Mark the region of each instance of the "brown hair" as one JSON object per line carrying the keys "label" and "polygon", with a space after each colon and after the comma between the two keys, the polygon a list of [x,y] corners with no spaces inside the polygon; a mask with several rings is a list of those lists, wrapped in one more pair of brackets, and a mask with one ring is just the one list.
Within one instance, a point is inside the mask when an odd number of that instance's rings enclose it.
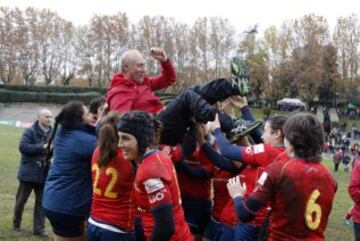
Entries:
{"label": "brown hair", "polygon": [[280,131],[283,139],[284,136],[283,129],[284,124],[286,121],[288,117],[286,116],[280,115],[276,115],[278,116],[273,116],[268,119],[267,121],[270,125],[272,131]]}
{"label": "brown hair", "polygon": [[46,151],[47,154],[45,158],[45,159],[48,163],[52,157],[53,153],[52,148],[51,150],[51,145],[57,131],[59,124],[60,124],[62,128],[67,129],[82,123],[82,117],[84,113],[84,104],[80,101],[71,101],[66,104],[55,118],[54,128],[53,129],[48,141],[48,145]]}
{"label": "brown hair", "polygon": [[105,166],[111,162],[117,155],[118,151],[118,146],[119,138],[117,129],[116,124],[120,117],[121,116],[117,113],[115,112],[111,112],[103,119],[101,128],[100,129],[98,137],[98,144],[100,152],[99,159],[99,166],[100,168]]}
{"label": "brown hair", "polygon": [[289,117],[285,123],[283,128],[283,132],[286,138],[293,147],[296,156],[304,159],[309,162],[321,162],[321,153],[322,147],[324,143],[324,133],[322,125],[314,115],[307,113],[298,113]]}

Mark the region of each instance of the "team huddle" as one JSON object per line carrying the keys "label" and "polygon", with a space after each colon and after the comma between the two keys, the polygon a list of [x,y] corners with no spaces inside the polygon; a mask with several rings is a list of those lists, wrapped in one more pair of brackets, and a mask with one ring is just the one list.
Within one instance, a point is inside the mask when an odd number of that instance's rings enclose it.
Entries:
{"label": "team huddle", "polygon": [[129,50],[122,55],[121,73],[115,75],[105,96],[104,103],[97,106],[97,121],[93,123],[88,110],[81,102],[71,102],[65,105],[55,119],[55,124],[47,148],[51,162],[44,189],[43,206],[45,213],[51,224],[55,240],[123,241],[127,240],[176,241],[207,240],[211,241],[242,240],[324,240],[324,234],[336,190],[336,182],[326,167],[320,164],[324,135],[322,126],[314,115],[302,112],[288,116],[272,116],[263,123],[254,119],[245,97],[249,91],[247,84],[249,72],[243,60],[234,57],[231,62],[231,75],[227,78],[214,80],[204,85],[190,87],[174,98],[165,107],[153,91],[168,87],[176,81],[175,68],[162,49],[154,47],[149,54],[160,62],[162,70],[160,75],[152,77],[145,76],[145,60],[137,50]]}

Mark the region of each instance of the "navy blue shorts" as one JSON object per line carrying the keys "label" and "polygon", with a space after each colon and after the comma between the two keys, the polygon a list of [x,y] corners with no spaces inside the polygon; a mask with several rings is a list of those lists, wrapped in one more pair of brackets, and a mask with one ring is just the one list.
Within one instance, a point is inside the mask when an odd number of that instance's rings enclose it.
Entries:
{"label": "navy blue shorts", "polygon": [[235,229],[225,224],[220,224],[221,226],[218,230],[215,236],[214,241],[224,241],[233,240],[234,236]]}
{"label": "navy blue shorts", "polygon": [[136,240],[135,236],[135,232],[119,233],[104,229],[95,225],[91,223],[88,223],[87,228],[87,241],[134,241]]}
{"label": "navy blue shorts", "polygon": [[53,232],[57,235],[63,237],[78,237],[84,234],[84,226],[86,218],[86,217],[70,215],[52,211],[48,210],[44,208],[45,214],[46,216],[49,220],[52,227]]}
{"label": "navy blue shorts", "polygon": [[218,231],[221,227],[221,223],[217,221],[212,217],[211,217],[209,222],[203,234],[203,237],[207,238],[209,240],[214,240],[215,237]]}
{"label": "navy blue shorts", "polygon": [[186,197],[182,197],[182,206],[184,210],[185,218],[189,226],[192,233],[202,235],[204,232],[210,220],[211,214],[211,200],[209,199],[197,199]]}
{"label": "navy blue shorts", "polygon": [[237,241],[257,241],[258,239],[259,227],[249,224],[238,223],[235,228],[234,239],[232,240]]}

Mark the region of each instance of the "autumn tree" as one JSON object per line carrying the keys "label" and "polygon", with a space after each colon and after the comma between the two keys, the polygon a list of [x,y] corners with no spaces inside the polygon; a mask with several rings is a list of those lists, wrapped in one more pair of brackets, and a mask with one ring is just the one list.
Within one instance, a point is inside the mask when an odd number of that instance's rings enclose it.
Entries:
{"label": "autumn tree", "polygon": [[16,73],[17,65],[17,61],[16,57],[17,47],[16,29],[14,25],[14,18],[19,12],[6,7],[0,7],[0,79],[2,83],[7,84],[12,82]]}

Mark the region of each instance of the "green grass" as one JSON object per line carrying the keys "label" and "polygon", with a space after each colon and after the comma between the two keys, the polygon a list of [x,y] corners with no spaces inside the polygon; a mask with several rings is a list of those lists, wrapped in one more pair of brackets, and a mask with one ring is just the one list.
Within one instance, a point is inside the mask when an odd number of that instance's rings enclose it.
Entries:
{"label": "green grass", "polygon": [[[0,125],[0,162],[2,167],[0,170],[0,175],[3,179],[0,183],[0,240],[15,241],[15,240],[22,241],[51,240],[49,239],[39,239],[31,235],[32,233],[32,215],[34,200],[33,193],[27,203],[24,211],[22,227],[23,232],[16,232],[11,230],[12,224],[12,218],[15,199],[15,195],[18,185],[18,181],[16,177],[19,164],[19,153],[17,149],[20,136],[24,129]],[[352,204],[352,203],[347,192],[347,187],[349,179],[349,173],[344,172],[342,166],[339,171],[335,176],[338,183],[338,190],[336,194],[335,200],[325,235],[327,240],[331,241],[348,240],[353,240],[352,230],[347,226],[343,224],[343,217],[345,213]],[[331,161],[324,161],[324,164],[331,168],[333,167]],[[50,223],[46,222],[47,232],[51,233]]]}

